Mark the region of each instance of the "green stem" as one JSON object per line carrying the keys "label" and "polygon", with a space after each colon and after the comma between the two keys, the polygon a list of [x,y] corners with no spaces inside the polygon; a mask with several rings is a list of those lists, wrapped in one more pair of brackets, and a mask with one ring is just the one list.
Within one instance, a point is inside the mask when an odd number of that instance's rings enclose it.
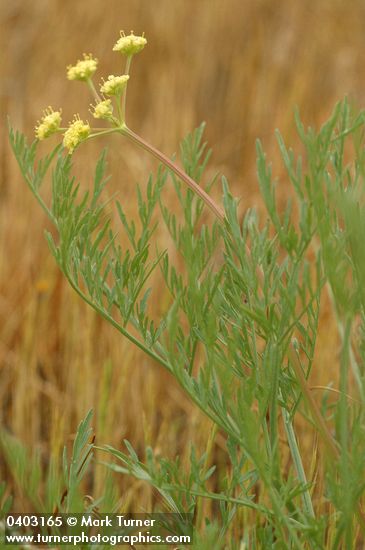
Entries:
{"label": "green stem", "polygon": [[[126,101],[128,84],[123,92],[122,101],[121,118],[121,122],[123,123],[125,122],[126,112]],[[130,68],[132,59],[132,55],[131,55],[127,57],[125,69],[124,75],[129,75]]]}
{"label": "green stem", "polygon": [[94,85],[92,80],[88,78],[87,83],[92,93],[97,101],[98,102],[102,101]]}
{"label": "green stem", "polygon": [[273,488],[269,485],[268,490],[273,507],[274,511],[274,515],[276,515],[278,519],[277,521],[278,529],[280,532],[285,545],[285,533],[283,528],[282,523],[286,526],[288,532],[291,537],[291,541],[293,544],[292,548],[296,548],[299,550],[305,550],[298,536],[285,512],[281,506],[281,499],[277,495]]}
{"label": "green stem", "polygon": [[87,295],[81,291],[81,290],[74,281],[68,270],[64,265],[60,265],[61,268],[68,281],[71,286],[80,297],[83,300],[105,319],[110,322],[112,326],[113,326],[124,336],[150,357],[165,367],[166,370],[171,373],[171,366],[165,360],[150,349],[141,342],[114,320],[114,318],[106,313],[106,311],[98,307],[93,301],[89,299]]}
{"label": "green stem", "polygon": [[[300,481],[303,485],[307,485],[307,481],[301,457],[292,423],[290,419],[290,415],[286,409],[282,408],[282,414],[284,422],[284,426],[288,441],[291,453],[297,473],[298,477]],[[308,516],[315,518],[315,516],[309,489],[307,488],[303,494],[303,502],[304,508]]]}
{"label": "green stem", "polygon": [[146,141],[141,137],[124,125],[120,130],[121,134],[125,136],[149,153],[161,162],[169,169],[175,173],[191,190],[199,196],[214,213],[222,223],[224,220],[224,213],[211,197],[189,176],[176,164],[160,151]]}
{"label": "green stem", "polygon": [[22,174],[30,190],[37,201],[45,213],[49,218],[54,225],[58,228],[57,220],[56,219],[53,215],[51,211],[47,206],[38,192],[37,192],[31,179],[25,172],[19,162],[19,166]]}
{"label": "green stem", "polygon": [[[259,511],[269,516],[273,516],[274,512],[271,510],[259,505],[248,499],[231,497],[223,494],[219,494],[207,491],[202,491],[196,490],[192,488],[187,488],[180,486],[170,484],[166,485],[164,483],[163,489],[172,491],[172,490],[184,492],[187,492],[195,496],[208,499],[217,501],[230,503],[235,504]],[[97,449],[106,450],[101,448]],[[198,522],[195,523],[198,525]]]}
{"label": "green stem", "polygon": [[125,122],[124,119],[123,112],[121,104],[122,98],[120,94],[115,97],[115,98],[119,120],[118,118],[118,126],[121,127],[123,126]]}
{"label": "green stem", "polygon": [[[93,309],[98,313],[123,335],[139,348],[165,368],[170,374],[174,374],[173,369],[169,363],[159,355],[149,348],[136,338],[127,330],[114,320],[114,318],[101,308],[86,295],[77,285],[74,281],[67,267],[64,262],[59,263],[59,265],[71,286],[79,296],[83,300]],[[236,433],[225,424],[221,420],[215,413],[204,407],[197,397],[184,384],[183,380],[175,374],[175,377],[183,389],[185,390],[189,397],[198,407],[203,413],[222,429],[228,433],[239,445],[246,449],[239,433]],[[250,457],[248,450],[246,454]]]}
{"label": "green stem", "polygon": [[[362,403],[365,403],[365,397],[363,385],[362,381],[361,376],[360,368],[355,356],[351,342],[349,344],[349,353],[350,365],[355,379],[357,384]],[[328,293],[335,316],[337,324],[338,331],[340,336],[342,345],[344,344],[345,338],[345,330],[344,325],[339,315],[337,307],[335,298],[331,284],[328,282],[327,289],[328,287]]]}
{"label": "green stem", "polygon": [[[203,467],[202,471],[204,474],[208,471],[209,463],[214,442],[215,438],[217,434],[218,428],[217,424],[214,424],[211,430],[209,435],[205,452],[205,458]],[[199,528],[202,526],[204,510],[202,500],[197,502],[196,511],[196,524]]]}
{"label": "green stem", "polygon": [[[95,131],[105,132],[107,129],[104,127],[93,127],[92,130]],[[54,133],[62,133],[68,130],[70,128],[66,127],[61,127]],[[94,134],[97,135],[101,135],[99,134]]]}
{"label": "green stem", "polygon": [[336,461],[339,457],[339,450],[335,441],[332,436],[320,411],[312,395],[298,358],[293,346],[289,348],[289,357],[304,398],[307,404],[310,409],[313,420],[318,431],[322,438],[322,439],[326,446],[327,450]]}
{"label": "green stem", "polygon": [[102,135],[107,135],[113,133],[118,132],[121,130],[118,128],[112,128],[114,129],[109,129],[103,130],[99,132],[90,134],[87,139],[90,139],[98,137]]}

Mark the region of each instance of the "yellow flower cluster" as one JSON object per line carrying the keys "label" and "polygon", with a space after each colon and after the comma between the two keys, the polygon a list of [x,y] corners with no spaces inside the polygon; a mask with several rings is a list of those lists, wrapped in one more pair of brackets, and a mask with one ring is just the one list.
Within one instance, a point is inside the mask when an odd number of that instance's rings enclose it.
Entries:
{"label": "yellow flower cluster", "polygon": [[41,120],[35,128],[35,135],[37,139],[41,140],[45,139],[59,130],[61,122],[61,111],[53,111],[52,107],[49,106],[44,112],[44,114]]}
{"label": "yellow flower cluster", "polygon": [[79,61],[73,66],[67,66],[67,78],[70,80],[75,80],[86,81],[92,77],[95,72],[97,68],[98,60],[91,55],[83,54],[84,59]]}
{"label": "yellow flower cluster", "polygon": [[108,95],[113,95],[117,96],[122,94],[126,87],[127,83],[129,79],[129,75],[123,75],[119,76],[109,75],[108,80],[104,82],[100,89],[101,93]]}
{"label": "yellow flower cluster", "polygon": [[[67,79],[87,82],[97,100],[97,104],[92,106],[92,114],[94,118],[109,120],[113,126],[123,128],[125,113],[125,100],[120,106],[120,101],[125,91],[130,77],[126,74],[117,76],[109,75],[107,79],[103,81],[100,87],[102,98],[100,99],[95,89],[92,78],[98,67],[98,60],[91,54],[84,53],[83,58],[78,60],[76,64],[67,66]],[[61,110],[55,111],[49,106],[44,112],[40,121],[35,128],[35,135],[38,140],[42,140],[59,131],[63,131],[63,144],[71,155],[78,145],[89,137],[91,130],[89,123],[82,120],[76,115],[67,129],[61,128]],[[122,30],[120,36],[112,49],[127,56],[127,67],[129,68],[131,57],[143,50],[147,43],[143,33],[141,37],[134,35],[133,30],[127,37]],[[104,96],[116,96],[118,107],[119,118],[113,114],[112,100]]]}
{"label": "yellow flower cluster", "polygon": [[94,118],[99,119],[108,119],[112,117],[113,115],[113,110],[110,99],[106,99],[108,100],[99,101],[94,108],[93,114]]}
{"label": "yellow flower cluster", "polygon": [[69,150],[69,154],[72,154],[77,146],[83,141],[87,139],[89,135],[91,130],[89,124],[82,121],[78,115],[75,115],[74,119],[64,134],[63,145]]}
{"label": "yellow flower cluster", "polygon": [[144,35],[140,36],[135,36],[131,30],[131,35],[125,36],[124,31],[121,31],[121,36],[114,46],[112,51],[117,51],[128,56],[131,56],[135,54],[140,52],[144,48],[147,43],[147,41]]}

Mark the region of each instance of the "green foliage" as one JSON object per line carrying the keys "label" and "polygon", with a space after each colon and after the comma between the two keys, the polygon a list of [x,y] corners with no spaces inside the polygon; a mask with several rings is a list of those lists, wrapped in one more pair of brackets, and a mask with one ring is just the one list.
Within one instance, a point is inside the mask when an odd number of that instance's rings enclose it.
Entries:
{"label": "green foliage", "polygon": [[[91,424],[92,416],[92,411],[91,410],[80,424],[75,436],[72,452],[70,456],[66,447],[64,447],[62,459],[58,456],[42,457],[39,451],[35,449],[31,452],[15,437],[2,430],[0,436],[0,448],[12,475],[15,490],[21,494],[24,506],[30,504],[37,513],[75,513],[85,511],[85,503],[82,484],[82,480],[90,466],[93,458],[93,441]],[[10,511],[12,504],[12,498],[7,493],[5,484],[0,485],[0,505],[1,517]],[[91,503],[90,508],[97,506],[114,506],[112,493],[106,491],[105,495],[101,495],[99,500]]]}
{"label": "green foliage", "polygon": [[[195,513],[197,527],[196,548],[354,548],[365,541],[361,505],[364,486],[365,447],[364,398],[364,285],[365,267],[362,241],[365,225],[363,180],[365,167],[363,136],[364,113],[353,113],[347,101],[339,103],[328,121],[318,132],[304,128],[297,115],[297,129],[306,156],[297,158],[278,133],[278,143],[293,195],[279,208],[275,183],[260,141],[257,145],[257,166],[260,191],[270,218],[263,223],[254,209],[241,216],[226,179],[222,178],[225,223],[206,221],[204,203],[169,170],[161,166],[155,176],[150,176],[145,190],[137,186],[138,220],[128,219],[122,204],[115,203],[119,218],[116,223],[101,195],[105,186],[106,153],[101,154],[96,166],[94,181],[84,193],[72,174],[72,159],[63,156],[58,147],[35,166],[37,143],[28,146],[24,137],[10,131],[11,145],[29,187],[54,224],[57,236],[46,236],[59,267],[79,296],[122,334],[170,372],[190,398],[225,437],[225,473],[209,465],[209,451],[199,459],[192,443],[190,467],[183,470],[178,459],[156,458],[148,447],[145,462],[140,459],[129,442],[125,442],[128,453],[104,446],[117,461],[107,467],[149,483],[159,492],[168,511]],[[314,362],[321,298],[329,291],[341,339],[339,396],[333,408],[334,434],[324,406],[321,412],[306,381]],[[307,479],[293,422],[299,413],[310,421],[327,448],[327,478],[321,506],[312,501],[314,479]],[[201,127],[181,143],[181,161],[187,174],[200,182],[209,159]],[[74,449],[74,461],[65,469],[69,508],[90,454],[88,419],[81,425]],[[151,296],[162,291],[156,279],[162,276],[170,302],[160,319],[156,320],[151,309]],[[177,254],[153,247],[157,220],[166,225]],[[41,183],[52,160],[56,160],[52,175],[52,205],[46,206],[40,195]],[[181,210],[172,212],[166,203],[162,191],[168,179],[173,182]],[[202,517],[201,503],[208,498],[214,503],[217,520],[211,524]],[[349,399],[351,376],[356,382],[358,403]],[[248,531],[245,524],[249,512],[257,517]],[[288,446],[282,444],[281,434],[286,435]],[[209,192],[216,177],[205,186]],[[28,479],[37,478],[37,468]]]}
{"label": "green foliage", "polygon": [[6,494],[6,484],[7,483],[4,482],[0,483],[0,520],[2,521],[4,517],[8,514],[11,509],[13,501],[12,497],[11,496]]}

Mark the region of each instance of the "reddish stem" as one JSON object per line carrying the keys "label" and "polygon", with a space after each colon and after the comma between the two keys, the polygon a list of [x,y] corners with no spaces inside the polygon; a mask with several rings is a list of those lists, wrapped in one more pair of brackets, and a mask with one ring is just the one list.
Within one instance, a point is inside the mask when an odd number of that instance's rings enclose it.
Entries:
{"label": "reddish stem", "polygon": [[185,182],[189,188],[201,198],[214,213],[222,223],[224,220],[224,212],[206,192],[189,176],[176,164],[160,151],[146,141],[141,137],[125,126],[122,128],[122,134],[128,136],[132,141],[151,154],[160,161],[178,176],[178,178]]}

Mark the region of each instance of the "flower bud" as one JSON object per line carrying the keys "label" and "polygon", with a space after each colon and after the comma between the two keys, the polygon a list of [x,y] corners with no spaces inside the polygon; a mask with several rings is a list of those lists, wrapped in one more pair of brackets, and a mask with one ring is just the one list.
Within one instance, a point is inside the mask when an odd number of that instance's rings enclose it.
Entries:
{"label": "flower bud", "polygon": [[44,114],[41,120],[35,128],[35,134],[37,139],[43,140],[50,136],[58,131],[61,123],[61,111],[53,111],[52,107],[49,106],[44,112]]}
{"label": "flower bud", "polygon": [[70,124],[64,135],[63,144],[69,151],[69,154],[72,154],[77,146],[83,141],[87,139],[89,135],[91,130],[89,124],[82,121],[78,115],[75,115],[74,120]]}
{"label": "flower bud", "polygon": [[112,51],[117,51],[127,56],[131,56],[140,52],[144,48],[147,43],[147,41],[144,35],[140,36],[135,36],[131,30],[131,35],[125,36],[124,31],[121,31],[121,36],[114,46]]}
{"label": "flower bud", "polygon": [[113,115],[113,110],[110,99],[106,99],[108,100],[101,101],[95,105],[93,113],[94,118],[99,119],[110,119]]}
{"label": "flower bud", "polygon": [[104,82],[100,89],[101,93],[108,95],[113,95],[118,96],[122,94],[126,87],[129,79],[129,75],[123,75],[119,76],[109,75],[107,81]]}
{"label": "flower bud", "polygon": [[75,80],[86,81],[92,77],[95,72],[97,68],[98,60],[91,55],[83,54],[84,59],[77,62],[74,66],[70,65],[67,68],[67,78],[70,80]]}

